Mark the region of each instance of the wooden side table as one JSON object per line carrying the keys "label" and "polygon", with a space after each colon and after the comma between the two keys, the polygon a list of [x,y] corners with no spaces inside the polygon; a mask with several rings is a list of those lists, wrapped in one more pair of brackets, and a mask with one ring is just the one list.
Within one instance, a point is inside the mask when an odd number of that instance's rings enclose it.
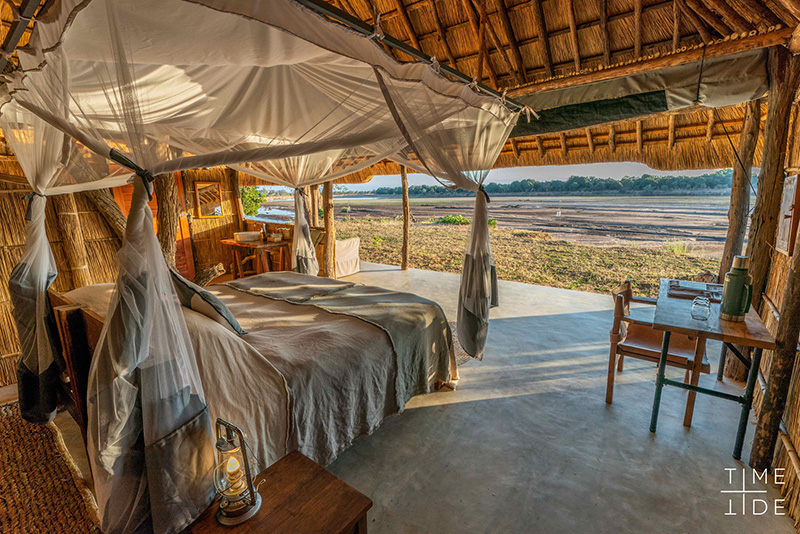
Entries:
{"label": "wooden side table", "polygon": [[237,241],[234,239],[221,239],[220,243],[231,248],[233,267],[233,273],[234,278],[240,278],[244,276],[244,273],[241,262],[240,251],[253,252],[260,256],[264,271],[262,272],[271,272],[269,255],[276,252],[279,256],[279,270],[290,270],[291,266],[287,260],[290,259],[291,249],[291,241],[266,242],[258,241]]}
{"label": "wooden side table", "polygon": [[367,512],[372,506],[372,501],[296,450],[289,454],[258,475],[256,485],[263,480],[259,492],[262,498],[262,506],[255,516],[243,524],[231,527],[220,525],[215,516],[217,509],[216,502],[194,523],[185,530],[183,534],[253,534],[258,533],[315,534],[319,533],[342,534],[367,534]]}

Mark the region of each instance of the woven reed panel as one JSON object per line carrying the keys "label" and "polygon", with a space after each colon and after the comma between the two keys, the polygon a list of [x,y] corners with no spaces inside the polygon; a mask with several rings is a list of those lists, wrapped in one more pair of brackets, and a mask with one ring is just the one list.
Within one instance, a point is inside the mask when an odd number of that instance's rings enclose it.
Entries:
{"label": "woven reed panel", "polygon": [[[187,209],[191,216],[191,229],[195,262],[199,271],[222,262],[228,271],[230,267],[230,252],[227,248],[220,244],[220,240],[230,238],[239,230],[239,221],[236,209],[235,171],[224,167],[214,167],[209,169],[191,170],[185,172],[184,187]],[[195,191],[195,182],[219,182],[221,191],[223,213],[223,217],[203,218],[196,217],[198,212]]]}

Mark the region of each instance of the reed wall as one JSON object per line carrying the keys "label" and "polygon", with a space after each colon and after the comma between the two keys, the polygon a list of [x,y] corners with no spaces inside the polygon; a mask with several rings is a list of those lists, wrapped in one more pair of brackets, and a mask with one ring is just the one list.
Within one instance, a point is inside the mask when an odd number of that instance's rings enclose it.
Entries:
{"label": "reed wall", "polygon": [[[25,242],[25,216],[27,203],[22,197],[30,191],[28,186],[0,180],[0,373],[0,386],[16,383],[16,368],[19,351],[19,343],[8,290],[8,282],[11,271],[23,253]],[[76,193],[75,197],[80,222],[86,245],[91,278],[94,283],[113,282],[116,276],[115,255],[120,243],[113,231],[84,195]],[[63,237],[59,229],[52,203],[48,203],[46,214],[47,233],[58,269],[58,274],[53,287],[59,291],[68,291],[74,288],[63,248]],[[0,173],[8,177],[22,176],[21,170],[13,160],[2,160],[0,164]]]}
{"label": "reed wall", "polygon": [[[800,358],[796,358],[789,394],[783,419],[783,425],[787,434],[778,440],[773,468],[784,468],[786,484],[779,486],[786,500],[785,507],[790,516],[794,519],[796,528],[800,533],[800,473],[792,459],[787,443],[786,437],[793,448],[800,446]],[[761,316],[770,332],[776,335],[784,299],[784,293],[788,279],[792,257],[773,249],[773,254],[763,307]],[[793,122],[787,154],[787,167],[790,173],[800,171],[800,123],[799,118],[800,104],[795,104],[792,110]],[[773,351],[765,351],[761,367],[760,388],[756,388],[756,397],[754,402],[756,414],[760,412],[764,389],[773,359]],[[800,254],[800,250],[795,250],[793,254]]]}

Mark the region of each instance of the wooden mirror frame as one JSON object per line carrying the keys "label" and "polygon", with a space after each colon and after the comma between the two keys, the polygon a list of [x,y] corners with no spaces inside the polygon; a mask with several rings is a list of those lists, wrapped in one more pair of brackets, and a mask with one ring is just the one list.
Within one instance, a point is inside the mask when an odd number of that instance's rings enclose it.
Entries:
{"label": "wooden mirror frame", "polygon": [[[197,213],[196,218],[219,218],[225,216],[225,212],[223,202],[221,186],[220,182],[204,182],[199,181],[194,183],[196,206]],[[200,189],[209,186],[215,186],[219,197],[220,215],[202,215],[200,196]]]}

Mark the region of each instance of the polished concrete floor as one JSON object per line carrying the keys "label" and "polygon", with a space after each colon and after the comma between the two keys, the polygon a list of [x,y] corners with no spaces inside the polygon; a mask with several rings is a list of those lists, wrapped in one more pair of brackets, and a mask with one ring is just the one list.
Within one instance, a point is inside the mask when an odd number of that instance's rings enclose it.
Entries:
{"label": "polished concrete floor", "polygon": [[[483,362],[473,361],[461,368],[461,381],[456,392],[439,392],[412,399],[403,413],[387,420],[373,435],[359,440],[327,468],[374,500],[368,519],[371,533],[438,532],[467,533],[500,532],[573,533],[795,533],[790,518],[772,515],[752,516],[748,496],[747,515],[741,515],[741,497],[719,492],[732,489],[725,469],[746,467],[731,457],[739,411],[737,404],[709,397],[698,398],[692,429],[682,427],[686,393],[673,387],[665,389],[657,435],[648,431],[654,384],[654,365],[630,360],[617,382],[614,405],[604,403],[611,300],[608,296],[500,281],[501,306],[492,311],[488,344]],[[451,320],[455,320],[459,276],[363,263],[362,272],[347,279],[402,291],[411,291],[439,302]],[[57,421],[80,467],[85,465],[78,429],[63,413]],[[717,382],[712,374],[701,378],[701,385],[741,394],[740,384]],[[766,500],[781,498],[776,488],[748,482],[747,490],[767,489]],[[747,459],[755,423],[750,421],[743,457]],[[719,348],[709,343],[713,366]],[[736,516],[727,515],[731,499]]]}
{"label": "polished concrete floor", "polygon": [[[378,533],[417,532],[658,533],[794,533],[790,518],[772,515],[753,516],[749,495],[747,515],[741,516],[741,497],[719,492],[742,487],[730,486],[727,469],[746,467],[731,457],[740,409],[738,404],[706,396],[698,397],[692,429],[682,427],[686,393],[673,387],[664,391],[657,434],[648,431],[654,388],[654,365],[630,360],[617,382],[613,406],[604,403],[611,307],[610,296],[500,281],[500,306],[492,311],[486,357],[462,366],[460,386],[456,392],[440,392],[412,399],[404,413],[389,419],[372,435],[358,441],[327,468],[374,500],[369,516],[371,530]],[[362,272],[347,279],[418,294],[439,302],[451,320],[455,319],[459,276],[363,263]],[[712,375],[701,377],[701,385],[741,394],[741,385],[717,382]],[[776,488],[751,483],[748,473],[747,489],[768,489],[767,500],[781,498]],[[748,458],[755,420],[750,421],[743,458]],[[731,498],[740,515],[726,516]],[[714,365],[719,345],[708,343]],[[682,379],[682,372],[672,370],[672,375]]]}

